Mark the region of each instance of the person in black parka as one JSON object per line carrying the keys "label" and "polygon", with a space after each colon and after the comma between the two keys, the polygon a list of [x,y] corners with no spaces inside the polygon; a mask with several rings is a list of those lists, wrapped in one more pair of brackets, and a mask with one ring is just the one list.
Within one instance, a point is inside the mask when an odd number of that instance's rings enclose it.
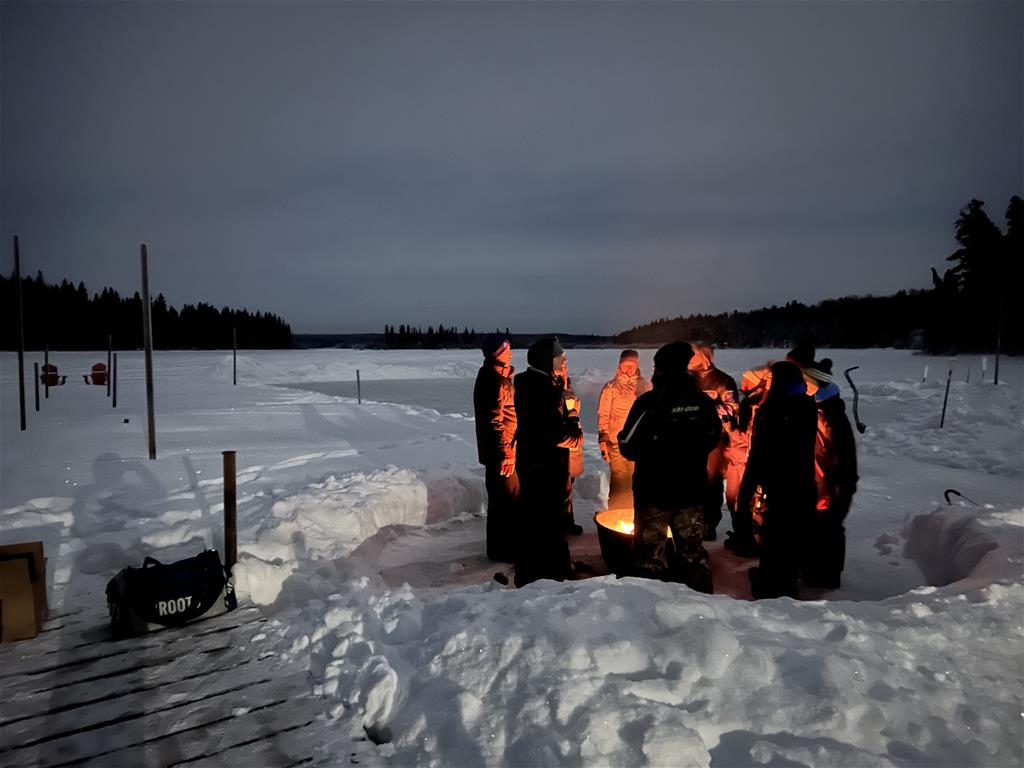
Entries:
{"label": "person in black parka", "polygon": [[[696,591],[711,593],[712,583],[707,552],[703,545],[705,530],[703,503],[706,495],[708,454],[718,444],[721,433],[721,422],[712,400],[697,388],[696,382],[686,369],[693,352],[689,344],[674,341],[660,348],[654,358],[653,389],[636,399],[618,436],[618,444],[623,456],[635,463],[633,478],[634,516],[633,549],[634,568],[638,575],[683,582]],[[674,555],[670,557],[667,535],[671,529]]]}
{"label": "person in black parka", "polygon": [[565,353],[556,338],[546,338],[535,343],[528,349],[528,369],[515,377],[515,408],[518,417],[516,467],[521,489],[518,531],[519,541],[515,578],[516,587],[544,578],[563,580],[570,577],[573,571],[566,535],[565,517],[566,495],[569,482],[569,452],[584,439],[577,421],[568,419],[564,404],[564,383],[555,373],[565,367]]}
{"label": "person in black parka", "polygon": [[749,456],[743,478],[738,503],[739,509],[748,509],[759,488],[763,493],[762,521],[755,533],[760,536],[761,555],[759,567],[749,570],[754,598],[787,596],[798,597],[799,558],[803,550],[803,539],[814,517],[816,494],[814,454],[817,429],[817,409],[813,399],[806,394],[807,389],[798,366],[790,361],[772,364],[770,391],[756,413]]}

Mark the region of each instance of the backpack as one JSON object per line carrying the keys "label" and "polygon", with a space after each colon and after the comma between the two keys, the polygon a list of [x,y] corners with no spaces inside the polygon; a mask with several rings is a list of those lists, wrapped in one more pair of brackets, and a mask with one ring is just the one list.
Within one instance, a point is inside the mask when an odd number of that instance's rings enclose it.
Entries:
{"label": "backpack", "polygon": [[234,609],[237,605],[233,585],[215,550],[206,550],[199,555],[169,564],[163,564],[151,557],[146,557],[141,568],[127,567],[110,580],[105,590],[112,626],[117,633],[123,635],[136,635],[166,627],[178,627],[199,619],[215,616]]}

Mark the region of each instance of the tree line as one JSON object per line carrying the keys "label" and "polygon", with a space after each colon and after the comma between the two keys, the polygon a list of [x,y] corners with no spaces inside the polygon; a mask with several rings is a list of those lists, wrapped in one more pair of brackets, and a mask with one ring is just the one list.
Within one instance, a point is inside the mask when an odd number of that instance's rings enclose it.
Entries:
{"label": "tree line", "polygon": [[658,344],[677,339],[701,340],[721,346],[754,347],[782,347],[804,337],[823,347],[913,347],[937,354],[1001,350],[1013,354],[1024,352],[1024,201],[1014,194],[1005,212],[1005,233],[989,217],[981,200],[973,199],[961,209],[954,225],[954,239],[959,247],[945,259],[952,264],[941,277],[933,266],[931,289],[900,291],[892,296],[850,296],[809,305],[794,301],[752,311],[693,315],[659,319],[616,335],[618,344]]}
{"label": "tree line", "polygon": [[[115,349],[137,349],[143,346],[142,299],[138,291],[130,297],[121,297],[116,290],[105,286],[100,293],[90,295],[82,281],[76,286],[64,278],[59,285],[47,283],[41,271],[33,277],[22,277],[25,347],[31,349],[93,350],[106,348],[108,334],[112,336]],[[224,307],[220,309],[206,303],[186,304],[179,310],[169,304],[161,293],[150,301],[154,347],[160,349],[231,349],[233,329],[237,329],[238,347],[247,349],[288,348],[292,347],[292,333],[289,325],[276,314]],[[13,275],[9,278],[0,276],[0,301],[5,316],[0,343],[9,350],[17,347],[16,281]]]}
{"label": "tree line", "polygon": [[[396,329],[394,325],[385,325],[383,337],[383,347],[399,349],[408,348],[478,348],[489,331],[480,334],[474,329],[466,327],[461,331],[455,326],[449,327],[439,324],[436,329],[430,325],[424,333],[421,327],[402,324]],[[506,328],[503,335],[510,336],[510,330]],[[493,332],[501,335],[500,328]]]}

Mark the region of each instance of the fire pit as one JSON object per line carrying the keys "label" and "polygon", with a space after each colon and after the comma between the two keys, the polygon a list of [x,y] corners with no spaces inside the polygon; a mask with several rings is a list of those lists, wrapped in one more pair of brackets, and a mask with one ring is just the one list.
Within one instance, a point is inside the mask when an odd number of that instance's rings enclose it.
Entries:
{"label": "fire pit", "polygon": [[[633,540],[633,510],[629,508],[613,508],[599,511],[594,515],[602,556],[610,572],[620,576],[627,575],[631,572],[632,557],[631,552]],[[667,536],[671,539],[670,529]]]}

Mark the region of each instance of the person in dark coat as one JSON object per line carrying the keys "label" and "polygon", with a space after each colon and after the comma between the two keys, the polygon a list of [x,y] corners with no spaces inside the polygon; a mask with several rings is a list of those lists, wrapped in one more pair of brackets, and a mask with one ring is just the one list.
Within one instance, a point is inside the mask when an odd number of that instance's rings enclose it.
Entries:
{"label": "person in dark coat", "polygon": [[709,455],[707,468],[708,484],[704,505],[706,531],[704,537],[707,542],[717,539],[717,528],[722,518],[722,508],[727,470],[727,460],[730,430],[736,424],[739,397],[736,382],[732,377],[715,367],[713,347],[696,341],[692,345],[694,354],[689,363],[689,370],[696,380],[698,388],[711,398],[715,405],[723,424],[722,436],[719,443]]}
{"label": "person in dark coat", "polygon": [[504,562],[515,562],[515,544],[516,506],[520,491],[520,483],[516,471],[516,454],[515,439],[517,420],[514,399],[513,368],[510,364],[512,353],[510,341],[502,335],[492,334],[485,339],[481,347],[485,359],[477,375],[473,394],[478,458],[485,468],[485,483],[488,499],[486,530],[486,549],[489,560]]}
{"label": "person in dark coat", "polygon": [[518,420],[516,465],[521,485],[519,534],[520,542],[516,564],[515,583],[517,587],[545,578],[564,580],[574,573],[566,540],[565,511],[567,489],[569,485],[569,452],[581,443],[583,436],[578,423],[570,420],[565,410],[563,381],[555,374],[565,366],[565,353],[556,338],[546,338],[535,343],[528,350],[528,370],[515,376],[515,403]]}
{"label": "person in dark coat", "polygon": [[767,397],[757,411],[749,455],[742,482],[738,504],[744,509],[755,509],[755,537],[760,539],[760,566],[749,570],[754,598],[787,596],[798,597],[799,558],[803,548],[802,540],[814,516],[816,493],[814,474],[814,454],[817,429],[817,409],[813,399],[806,394],[807,389],[798,366],[790,361],[771,365],[771,384]]}
{"label": "person in dark coat", "polygon": [[808,533],[802,576],[803,583],[808,586],[835,589],[840,586],[845,557],[845,534],[844,521],[850,509],[858,479],[856,448],[854,435],[839,388],[832,380],[832,361],[827,358],[804,369],[804,375],[818,408],[818,423],[815,453],[815,473],[817,489],[816,514]]}
{"label": "person in dark coat", "polygon": [[[660,348],[654,358],[653,389],[636,399],[618,436],[618,445],[624,457],[635,462],[633,478],[634,514],[633,551],[634,567],[638,575],[683,582],[696,591],[711,593],[712,583],[707,552],[702,544],[705,531],[703,504],[707,483],[706,469],[709,452],[718,444],[721,433],[721,422],[711,399],[700,390],[686,367],[693,353],[689,343],[673,342]],[[671,530],[674,555],[669,554],[667,534]]]}

